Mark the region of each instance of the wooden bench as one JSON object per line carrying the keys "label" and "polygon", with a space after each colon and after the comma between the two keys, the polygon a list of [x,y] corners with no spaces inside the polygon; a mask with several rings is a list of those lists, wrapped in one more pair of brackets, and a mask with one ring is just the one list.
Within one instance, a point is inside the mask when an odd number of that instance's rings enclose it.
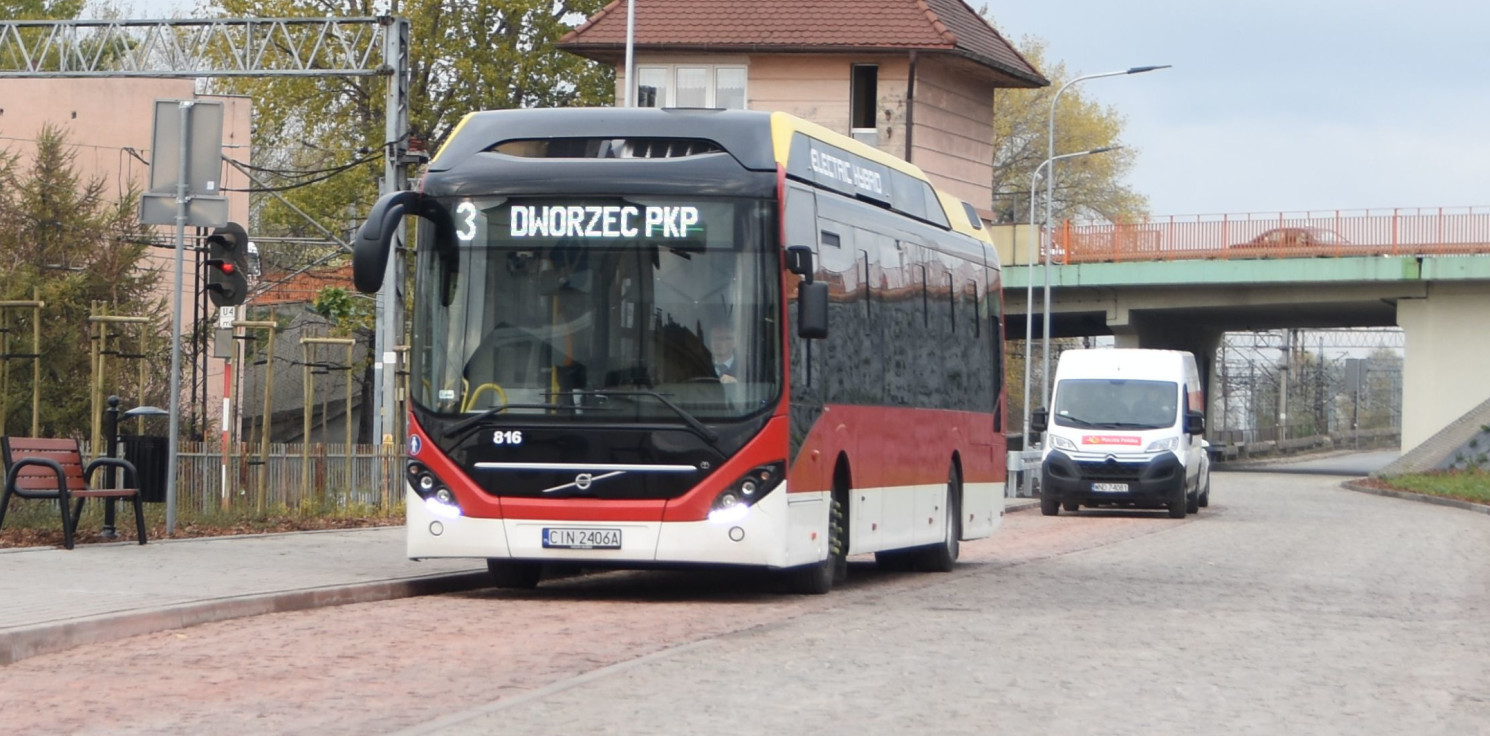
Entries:
{"label": "wooden bench", "polygon": [[[11,498],[54,500],[59,504],[63,528],[65,549],[73,549],[74,534],[85,499],[90,498],[132,499],[139,543],[143,545],[147,541],[142,502],[136,480],[136,470],[132,464],[122,459],[103,457],[96,459],[84,466],[77,441],[69,439],[8,437],[0,437],[0,450],[6,470],[3,490],[0,494],[0,528],[3,523]],[[91,480],[97,469],[111,466],[124,470],[124,488],[91,488]]]}

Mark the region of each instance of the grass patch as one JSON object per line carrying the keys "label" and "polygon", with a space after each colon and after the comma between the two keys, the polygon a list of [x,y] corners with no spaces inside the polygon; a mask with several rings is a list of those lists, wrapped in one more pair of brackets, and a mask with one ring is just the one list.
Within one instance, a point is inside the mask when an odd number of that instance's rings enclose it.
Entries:
{"label": "grass patch", "polygon": [[1459,499],[1480,503],[1490,504],[1490,472],[1478,469],[1470,469],[1399,475],[1385,478],[1373,479],[1371,485],[1384,488]]}
{"label": "grass patch", "polygon": [[[402,502],[388,509],[356,504],[337,506],[309,503],[292,508],[282,505],[261,510],[247,509],[213,509],[177,508],[175,531],[167,536],[165,532],[165,503],[146,503],[145,508],[147,538],[151,540],[340,529],[403,525],[404,509]],[[62,546],[62,531],[60,515],[56,502],[12,500],[0,532],[0,547]],[[103,502],[88,501],[75,533],[75,544],[136,540],[136,530],[131,503],[117,504],[115,519],[116,538],[110,539],[101,535],[104,517]]]}

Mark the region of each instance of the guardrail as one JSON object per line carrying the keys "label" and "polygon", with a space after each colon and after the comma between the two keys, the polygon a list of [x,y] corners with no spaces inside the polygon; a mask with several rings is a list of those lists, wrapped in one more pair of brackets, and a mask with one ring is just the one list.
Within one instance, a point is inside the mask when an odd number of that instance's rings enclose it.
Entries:
{"label": "guardrail", "polygon": [[1456,208],[1402,208],[1379,210],[1174,216],[1129,224],[1063,224],[1052,235],[1051,261],[1064,264],[1121,261],[1160,261],[1190,259],[1244,259],[1294,257],[1333,257],[1375,255],[1455,255],[1490,254],[1490,207],[1464,207]]}

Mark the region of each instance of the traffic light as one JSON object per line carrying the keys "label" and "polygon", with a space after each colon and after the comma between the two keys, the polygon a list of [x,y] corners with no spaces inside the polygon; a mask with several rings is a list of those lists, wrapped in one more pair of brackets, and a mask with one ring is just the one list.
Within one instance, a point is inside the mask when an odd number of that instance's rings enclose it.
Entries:
{"label": "traffic light", "polygon": [[247,256],[248,236],[245,229],[238,223],[230,222],[224,226],[216,228],[207,238],[208,258],[205,262],[207,283],[205,287],[212,302],[218,306],[237,306],[244,302],[248,293],[247,272]]}

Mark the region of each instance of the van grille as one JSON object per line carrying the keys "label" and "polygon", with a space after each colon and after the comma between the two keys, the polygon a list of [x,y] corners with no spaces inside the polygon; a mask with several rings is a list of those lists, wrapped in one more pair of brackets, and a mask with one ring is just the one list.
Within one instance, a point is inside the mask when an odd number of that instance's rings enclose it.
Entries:
{"label": "van grille", "polygon": [[1099,481],[1138,481],[1146,464],[1123,463],[1115,461],[1077,462],[1082,478]]}

